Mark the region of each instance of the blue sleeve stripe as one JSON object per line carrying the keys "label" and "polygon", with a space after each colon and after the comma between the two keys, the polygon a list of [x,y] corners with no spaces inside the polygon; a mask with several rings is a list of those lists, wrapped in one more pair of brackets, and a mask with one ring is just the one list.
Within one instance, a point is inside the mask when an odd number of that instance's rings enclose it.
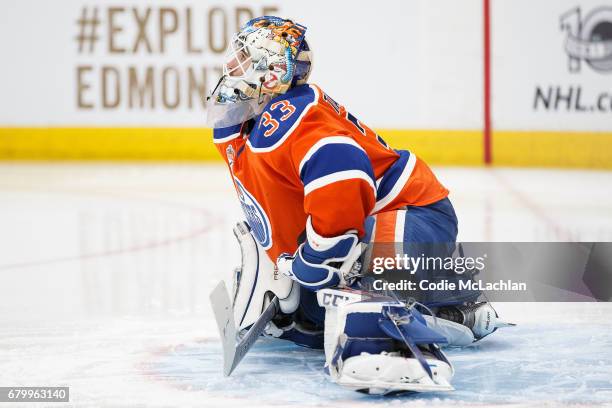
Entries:
{"label": "blue sleeve stripe", "polygon": [[302,159],[299,166],[299,171],[301,176],[304,167],[316,152],[323,147],[329,144],[344,144],[353,146],[361,150],[365,153],[363,149],[356,141],[349,137],[345,136],[330,136],[321,139],[314,144],[307,152]]}
{"label": "blue sleeve stripe", "polygon": [[382,198],[389,194],[389,193],[400,177],[403,170],[408,160],[410,154],[405,151],[396,151],[400,156],[396,161],[385,173],[381,178],[378,183],[377,187],[378,197]]}
{"label": "blue sleeve stripe", "polygon": [[397,197],[408,181],[416,164],[416,156],[408,151],[398,150],[400,157],[387,171],[377,184],[377,201],[373,210],[373,213],[378,212],[390,203]]}
{"label": "blue sleeve stripe", "polygon": [[300,177],[304,185],[308,185],[313,181],[336,173],[350,171],[360,171],[364,173],[374,182],[374,174],[368,157],[361,147],[342,143],[322,145],[314,152],[306,162],[303,161],[300,173]]}

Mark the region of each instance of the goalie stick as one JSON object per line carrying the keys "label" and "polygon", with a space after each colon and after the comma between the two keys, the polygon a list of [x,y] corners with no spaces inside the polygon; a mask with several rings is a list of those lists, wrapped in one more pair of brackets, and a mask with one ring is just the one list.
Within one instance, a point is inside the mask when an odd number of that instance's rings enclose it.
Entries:
{"label": "goalie stick", "polygon": [[234,312],[224,280],[222,280],[210,294],[210,299],[220,335],[223,351],[224,375],[229,377],[259,337],[264,331],[266,327],[279,310],[279,301],[278,297],[274,296],[269,304],[264,310],[257,320],[249,329],[243,337],[239,338],[234,318]]}

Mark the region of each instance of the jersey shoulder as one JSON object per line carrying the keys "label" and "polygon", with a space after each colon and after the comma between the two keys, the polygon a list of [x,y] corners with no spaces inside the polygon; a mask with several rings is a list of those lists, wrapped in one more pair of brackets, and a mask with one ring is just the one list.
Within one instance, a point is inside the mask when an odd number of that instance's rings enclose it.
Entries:
{"label": "jersey shoulder", "polygon": [[240,133],[242,125],[238,124],[227,127],[219,128],[213,128],[213,142],[216,144],[220,144],[228,142],[240,136]]}
{"label": "jersey shoulder", "polygon": [[308,113],[315,108],[319,103],[321,91],[315,85],[305,84],[292,89],[285,94],[276,97],[268,103],[266,107],[259,117],[250,135],[247,143],[249,147],[253,152],[260,153],[272,151],[279,147],[298,129],[301,122]]}

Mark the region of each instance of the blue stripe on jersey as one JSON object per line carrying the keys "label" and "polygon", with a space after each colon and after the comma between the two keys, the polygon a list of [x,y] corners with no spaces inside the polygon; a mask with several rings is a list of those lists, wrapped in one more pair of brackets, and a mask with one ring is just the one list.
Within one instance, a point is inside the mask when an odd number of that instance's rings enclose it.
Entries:
{"label": "blue stripe on jersey", "polygon": [[306,185],[314,180],[327,175],[342,171],[351,170],[361,170],[368,174],[374,184],[374,175],[369,158],[364,151],[350,144],[338,143],[331,143],[323,146],[316,151],[303,166],[300,173],[300,177],[304,185]]}
{"label": "blue stripe on jersey", "polygon": [[239,125],[234,125],[229,127],[221,128],[215,128],[213,131],[213,139],[216,141],[226,138],[232,135],[240,132],[242,124],[237,124]]}
{"label": "blue stripe on jersey", "polygon": [[403,150],[395,150],[400,156],[396,162],[386,171],[379,184],[377,187],[377,199],[380,200],[390,193],[393,188],[397,182],[407,164],[410,157],[410,152]]}

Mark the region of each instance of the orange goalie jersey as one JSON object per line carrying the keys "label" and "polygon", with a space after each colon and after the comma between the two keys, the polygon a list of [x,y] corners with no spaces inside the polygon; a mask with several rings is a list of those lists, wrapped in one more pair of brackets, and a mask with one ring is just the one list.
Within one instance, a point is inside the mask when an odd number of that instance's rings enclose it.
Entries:
{"label": "orange goalie jersey", "polygon": [[364,233],[364,219],[370,215],[404,206],[424,206],[445,198],[449,194],[425,163],[408,151],[392,149],[373,131],[358,120],[316,86],[306,84],[294,88],[270,101],[260,116],[256,117],[252,123],[214,130],[214,143],[228,164],[246,219],[254,235],[274,262],[282,252],[294,253],[298,246],[298,239],[305,229],[307,217],[311,216],[313,227],[318,234],[329,238],[355,229],[361,237]]}

